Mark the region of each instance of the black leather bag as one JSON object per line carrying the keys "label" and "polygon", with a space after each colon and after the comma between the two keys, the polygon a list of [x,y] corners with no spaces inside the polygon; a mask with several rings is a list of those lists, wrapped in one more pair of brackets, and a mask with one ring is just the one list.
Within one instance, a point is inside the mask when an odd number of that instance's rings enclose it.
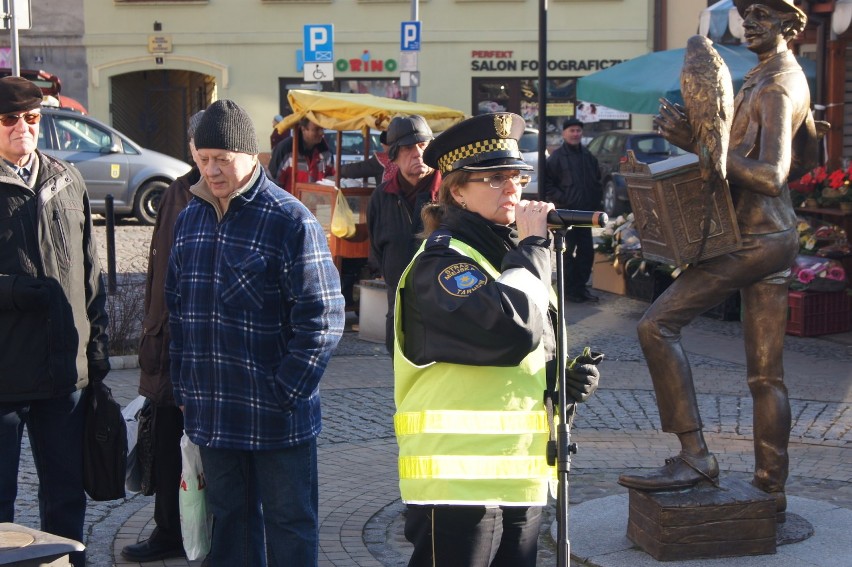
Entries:
{"label": "black leather bag", "polygon": [[140,469],[141,475],[141,493],[146,496],[154,495],[155,489],[153,471],[155,452],[155,443],[154,426],[156,419],[156,405],[147,399],[138,415],[138,432],[136,452],[136,464]]}
{"label": "black leather bag", "polygon": [[91,499],[97,501],[106,501],[124,498],[127,460],[127,441],[126,424],[119,405],[112,396],[111,391],[101,380],[90,384],[86,390],[86,401],[84,423],[83,457],[84,489]]}

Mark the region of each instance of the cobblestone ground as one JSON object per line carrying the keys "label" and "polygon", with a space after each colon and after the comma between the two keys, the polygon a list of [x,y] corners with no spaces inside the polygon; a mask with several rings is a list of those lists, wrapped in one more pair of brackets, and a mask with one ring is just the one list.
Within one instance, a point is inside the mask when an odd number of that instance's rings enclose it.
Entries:
{"label": "cobblestone ground", "polygon": [[[624,321],[624,330],[602,329],[587,321],[570,320],[571,344],[589,344],[606,352],[607,359],[602,366],[606,381],[592,399],[580,408],[571,439],[580,444],[580,452],[573,458],[570,482],[571,504],[625,492],[615,481],[627,464],[610,459],[619,444],[654,447],[653,460],[668,455],[670,440],[660,434],[655,400],[644,370],[644,364],[633,329],[643,310],[635,301],[609,296],[606,301],[606,310]],[[825,339],[787,338],[785,357],[792,359],[796,372],[791,383],[793,417],[791,475],[787,490],[793,495],[827,501],[852,510],[852,484],[848,448],[852,439],[852,412],[849,408],[849,369],[852,362],[852,347]],[[324,431],[319,440],[319,450],[325,460],[341,458],[326,475],[335,482],[322,487],[325,492],[340,489],[343,502],[347,491],[361,490],[347,482],[347,467],[363,466],[355,461],[375,455],[376,463],[395,450],[392,426],[393,394],[389,360],[382,346],[358,340],[357,333],[347,331],[334,357],[345,357],[344,377],[323,397]],[[699,345],[689,356],[696,375],[702,416],[711,446],[717,448],[726,473],[748,480],[752,403],[743,379],[744,369],[740,354],[702,350]],[[404,506],[388,492],[371,496],[375,502],[350,515],[354,532],[340,531],[359,545],[366,545],[372,558],[386,566],[405,565],[410,550],[402,535]],[[88,504],[86,524],[89,566],[115,566],[114,550],[121,527],[154,499],[135,495],[123,501]],[[119,223],[115,245],[117,272],[137,283],[146,271],[146,260],[152,228],[138,225],[134,220]],[[16,522],[38,528],[37,480],[25,435],[20,470]],[[700,336],[740,339],[741,325],[701,318],[692,325]],[[555,564],[555,549],[547,531],[556,513],[548,506],[540,540],[540,565]],[[104,221],[96,221],[95,231],[105,271],[108,267]],[[121,403],[125,404],[135,396],[134,387],[123,386]],[[329,565],[356,565],[350,561],[329,559]],[[360,387],[350,387],[349,379],[360,380]],[[348,527],[347,519],[334,520]],[[382,466],[393,466],[386,457]]]}

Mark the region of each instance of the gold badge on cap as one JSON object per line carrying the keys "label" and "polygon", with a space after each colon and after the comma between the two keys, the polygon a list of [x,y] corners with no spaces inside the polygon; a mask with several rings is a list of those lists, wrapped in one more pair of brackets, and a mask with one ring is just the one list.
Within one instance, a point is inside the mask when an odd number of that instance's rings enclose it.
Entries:
{"label": "gold badge on cap", "polygon": [[506,138],[511,135],[512,123],[512,114],[497,114],[494,118],[495,131],[500,138]]}

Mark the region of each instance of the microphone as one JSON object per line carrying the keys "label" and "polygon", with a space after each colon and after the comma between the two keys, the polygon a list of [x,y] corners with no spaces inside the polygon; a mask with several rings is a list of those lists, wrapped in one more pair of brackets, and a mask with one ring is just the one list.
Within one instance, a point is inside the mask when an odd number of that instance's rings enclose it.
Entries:
{"label": "microphone", "polygon": [[605,212],[561,209],[555,209],[548,212],[547,219],[548,225],[556,227],[575,226],[585,226],[599,228],[604,227],[608,220],[608,216]]}

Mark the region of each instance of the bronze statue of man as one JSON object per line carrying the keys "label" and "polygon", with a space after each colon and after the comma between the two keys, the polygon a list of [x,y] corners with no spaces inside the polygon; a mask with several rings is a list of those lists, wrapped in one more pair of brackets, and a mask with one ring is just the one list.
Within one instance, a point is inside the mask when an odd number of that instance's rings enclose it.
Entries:
{"label": "bronze statue of man", "polygon": [[[795,213],[788,193],[787,178],[802,173],[815,163],[817,144],[806,77],[786,44],[806,27],[806,15],[789,0],[734,0],[742,17],[746,47],[758,55],[758,64],[748,73],[735,101],[727,160],[727,177],[742,239],[742,249],[689,266],[649,308],[638,325],[638,334],[655,389],[663,430],[678,435],[682,451],[659,469],[645,475],[622,474],[618,482],[630,488],[652,491],[686,488],[705,480],[717,483],[719,467],[704,438],[690,366],[681,343],[681,329],[699,315],[737,291],[741,292],[748,384],[753,400],[753,423],[755,454],[754,485],[776,497],[778,521],[784,521],[786,508],[785,485],[788,473],[788,445],[792,414],[783,377],[782,355],[787,313],[787,292],[793,262],[798,250]],[[664,102],[654,122],[667,140],[691,152],[696,150],[692,131],[682,107]]]}

